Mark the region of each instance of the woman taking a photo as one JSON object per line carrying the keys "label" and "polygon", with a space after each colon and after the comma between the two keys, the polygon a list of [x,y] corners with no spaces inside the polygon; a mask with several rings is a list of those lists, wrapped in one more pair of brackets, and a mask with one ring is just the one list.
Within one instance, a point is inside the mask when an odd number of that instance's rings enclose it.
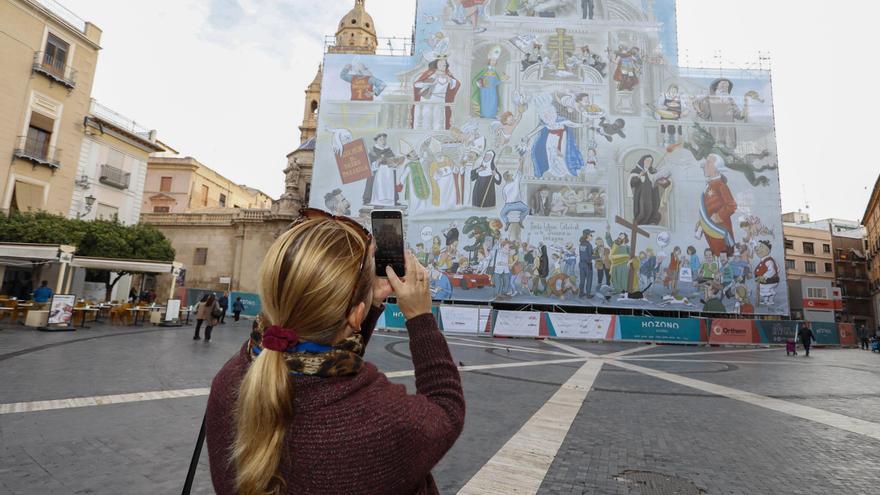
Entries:
{"label": "woman taking a photo", "polygon": [[[438,494],[430,471],[453,445],[464,424],[464,401],[459,374],[431,311],[428,275],[411,253],[407,253],[405,274],[401,279],[388,267],[388,280],[375,278],[371,236],[356,223],[315,210],[306,210],[299,221],[270,247],[261,269],[262,316],[250,339],[214,378],[207,410],[207,440],[213,484],[217,494]],[[394,294],[406,319],[416,380],[416,395],[408,395],[403,385],[393,384],[362,356],[388,296]]]}

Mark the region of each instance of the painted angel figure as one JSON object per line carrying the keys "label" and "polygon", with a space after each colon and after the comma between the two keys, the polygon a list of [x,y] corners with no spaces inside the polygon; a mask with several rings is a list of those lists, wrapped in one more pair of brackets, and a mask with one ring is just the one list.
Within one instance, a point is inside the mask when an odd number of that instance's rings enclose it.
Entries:
{"label": "painted angel figure", "polygon": [[573,129],[586,127],[586,124],[576,123],[559,116],[555,107],[551,104],[539,111],[540,125],[523,139],[523,146],[537,136],[532,147],[532,159],[535,176],[540,178],[547,172],[556,177],[578,176],[578,172],[585,167],[585,162],[577,144]]}
{"label": "painted angel figure", "polygon": [[528,99],[518,92],[514,92],[513,97],[514,104],[516,105],[516,113],[510,112],[505,112],[496,120],[491,123],[490,127],[496,137],[495,146],[497,149],[502,150],[508,145],[514,131],[522,120],[523,114],[528,110]]}

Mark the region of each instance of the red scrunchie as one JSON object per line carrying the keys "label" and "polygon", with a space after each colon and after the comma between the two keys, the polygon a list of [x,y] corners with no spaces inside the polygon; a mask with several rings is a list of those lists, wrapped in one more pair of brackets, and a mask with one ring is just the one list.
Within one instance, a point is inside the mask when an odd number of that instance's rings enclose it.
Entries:
{"label": "red scrunchie", "polygon": [[270,326],[263,334],[261,342],[261,348],[278,352],[285,352],[299,343],[299,337],[296,331],[291,329],[285,329],[279,326]]}

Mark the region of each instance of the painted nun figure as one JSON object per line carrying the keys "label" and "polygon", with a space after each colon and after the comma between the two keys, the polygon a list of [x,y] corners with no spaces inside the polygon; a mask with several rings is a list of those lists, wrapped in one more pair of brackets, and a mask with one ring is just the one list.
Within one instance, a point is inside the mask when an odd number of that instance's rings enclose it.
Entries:
{"label": "painted nun figure", "polygon": [[501,184],[502,180],[501,174],[497,169],[495,163],[495,151],[489,150],[484,155],[479,167],[471,172],[471,178],[474,183],[473,194],[473,206],[479,208],[494,208],[496,205],[496,186]]}
{"label": "painted nun figure", "polygon": [[587,124],[578,124],[559,116],[554,106],[549,105],[540,111],[541,125],[524,139],[524,144],[537,135],[531,152],[535,175],[538,179],[548,172],[555,177],[577,176],[579,171],[585,167],[584,159],[577,145],[573,129],[583,127]]}

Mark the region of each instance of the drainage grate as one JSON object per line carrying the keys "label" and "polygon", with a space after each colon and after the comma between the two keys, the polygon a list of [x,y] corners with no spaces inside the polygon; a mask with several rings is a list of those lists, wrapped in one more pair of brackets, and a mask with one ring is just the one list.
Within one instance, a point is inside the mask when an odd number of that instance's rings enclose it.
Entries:
{"label": "drainage grate", "polygon": [[638,488],[640,495],[706,495],[705,491],[695,485],[692,481],[678,477],[650,471],[643,471],[627,470],[615,476],[614,479],[618,481]]}

